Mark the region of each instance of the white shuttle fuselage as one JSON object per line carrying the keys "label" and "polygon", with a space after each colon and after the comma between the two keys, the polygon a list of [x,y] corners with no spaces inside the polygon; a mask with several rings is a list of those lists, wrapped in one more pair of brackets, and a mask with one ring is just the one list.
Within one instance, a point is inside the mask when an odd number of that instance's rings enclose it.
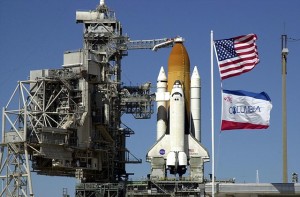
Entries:
{"label": "white shuttle fuselage", "polygon": [[167,156],[166,164],[169,169],[171,174],[176,174],[177,172],[180,176],[185,173],[187,164],[187,156],[185,152],[185,142],[184,138],[185,132],[185,119],[184,112],[185,108],[184,101],[184,95],[180,81],[175,81],[170,97],[169,121],[169,129],[170,147],[169,152]]}

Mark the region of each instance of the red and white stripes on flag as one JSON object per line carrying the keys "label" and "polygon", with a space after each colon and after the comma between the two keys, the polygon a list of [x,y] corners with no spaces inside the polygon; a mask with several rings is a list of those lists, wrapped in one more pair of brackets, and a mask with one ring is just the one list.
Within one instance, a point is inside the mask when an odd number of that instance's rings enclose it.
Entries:
{"label": "red and white stripes on flag", "polygon": [[250,34],[227,39],[217,40],[214,41],[214,44],[217,56],[220,74],[221,79],[223,80],[231,77],[236,76],[249,71],[253,69],[255,65],[259,63],[259,59],[257,49],[256,43],[255,42],[257,38],[256,34]]}

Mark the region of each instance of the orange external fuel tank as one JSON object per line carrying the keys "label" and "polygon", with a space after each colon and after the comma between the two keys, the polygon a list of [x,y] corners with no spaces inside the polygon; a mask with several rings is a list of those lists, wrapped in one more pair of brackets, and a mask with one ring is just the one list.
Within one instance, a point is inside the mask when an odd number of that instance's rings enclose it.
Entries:
{"label": "orange external fuel tank", "polygon": [[[180,81],[183,85],[183,90],[185,98],[185,110],[186,122],[185,120],[186,126],[185,124],[186,131],[184,132],[189,132],[190,115],[190,62],[189,57],[187,51],[182,42],[176,42],[173,47],[170,54],[168,62],[168,84],[167,88],[168,92],[172,92],[173,85],[176,80],[180,80]],[[169,108],[169,103],[168,106]]]}

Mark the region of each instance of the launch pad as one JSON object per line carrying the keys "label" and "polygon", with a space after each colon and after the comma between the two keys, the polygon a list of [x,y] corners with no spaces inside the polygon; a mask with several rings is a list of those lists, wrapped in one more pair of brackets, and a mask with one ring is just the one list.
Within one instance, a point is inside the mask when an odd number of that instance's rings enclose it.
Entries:
{"label": "launch pad", "polygon": [[[2,183],[0,195],[10,197],[20,196],[24,197],[35,196],[34,189],[40,185],[32,182],[31,175],[33,171],[38,175],[74,177],[80,181],[75,187],[75,197],[122,196],[212,196],[212,182],[204,178],[204,163],[209,161],[209,154],[201,143],[200,88],[200,76],[196,76],[196,68],[191,76],[188,55],[183,45],[184,39],[180,37],[145,40],[132,40],[122,33],[122,25],[116,18],[115,13],[106,6],[103,0],[101,0],[99,6],[93,11],[77,11],[76,16],[76,22],[83,25],[83,48],[75,51],[65,51],[62,68],[52,69],[31,70],[29,78],[18,82],[16,87],[6,106],[2,109],[2,141],[0,145],[0,168]],[[156,96],[151,91],[152,84],[148,82],[137,86],[124,86],[121,79],[122,59],[127,56],[129,50],[148,49],[155,51],[161,48],[173,46],[169,59],[168,72],[164,73],[163,67],[158,74]],[[146,179],[131,181],[130,176],[125,167],[128,163],[140,164],[143,160],[134,156],[127,148],[127,138],[136,133],[122,121],[123,114],[131,114],[136,119],[150,119],[155,111],[157,118],[156,140],[149,149],[146,159],[151,165]],[[300,196],[300,185],[296,183],[263,183],[239,184],[231,180],[227,183],[215,181],[215,197],[227,197]]]}
{"label": "launch pad", "polygon": [[[76,186],[76,196],[95,196],[99,195],[104,196],[158,196],[164,197],[177,196],[204,196],[205,192],[205,185],[202,183],[198,183],[194,181],[177,181],[173,180],[165,181],[158,181],[145,180],[141,181],[129,181],[125,183],[106,184],[92,183],[81,183]],[[123,187],[126,187],[126,190],[122,190]],[[126,191],[126,193],[123,192]]]}

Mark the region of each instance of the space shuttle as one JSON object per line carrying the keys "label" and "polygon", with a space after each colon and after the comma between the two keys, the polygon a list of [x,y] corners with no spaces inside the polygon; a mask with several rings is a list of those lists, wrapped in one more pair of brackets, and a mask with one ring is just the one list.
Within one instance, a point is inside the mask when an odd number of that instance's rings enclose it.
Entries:
{"label": "space shuttle", "polygon": [[200,90],[201,86],[200,81],[200,76],[196,66],[190,78],[190,63],[188,54],[183,44],[183,40],[177,40],[174,45],[171,51],[168,62],[168,70],[167,77],[163,67],[161,67],[157,80],[157,90],[156,94],[157,110],[157,135],[156,142],[148,152],[145,159],[151,164],[151,170],[150,179],[155,180],[166,180],[169,173],[178,177],[182,181],[183,175],[188,174],[186,179],[203,182],[203,163],[209,161],[209,156],[208,152],[201,143],[200,122],[200,101],[201,97]]}

